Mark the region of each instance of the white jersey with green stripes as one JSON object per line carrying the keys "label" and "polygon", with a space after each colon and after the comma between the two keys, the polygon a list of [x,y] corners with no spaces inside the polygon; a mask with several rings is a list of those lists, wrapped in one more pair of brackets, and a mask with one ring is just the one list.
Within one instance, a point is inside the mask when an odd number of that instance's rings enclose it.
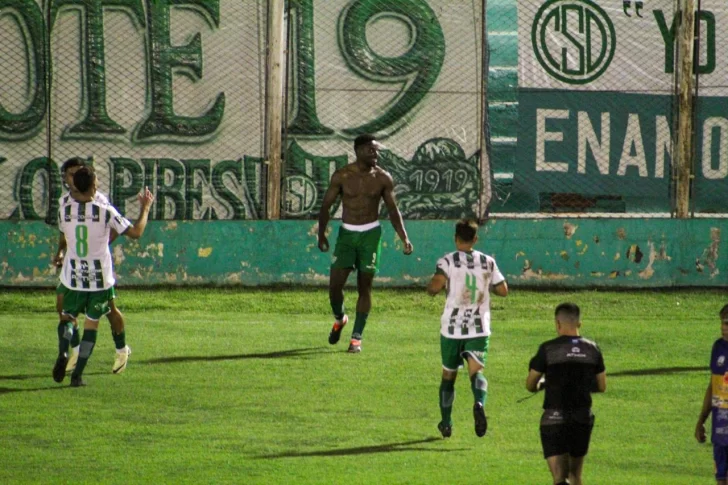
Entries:
{"label": "white jersey with green stripes", "polygon": [[109,242],[110,230],[114,229],[121,236],[132,224],[111,205],[100,203],[96,200],[89,202],[80,202],[70,197],[63,199],[63,203],[59,208],[59,227],[65,236],[67,248],[60,277],[61,283],[69,289],[77,291],[98,291],[107,289],[115,285]]}
{"label": "white jersey with green stripes", "polygon": [[[97,191],[94,196],[94,201],[102,205],[108,205],[109,203],[107,196],[102,193]],[[59,198],[59,207],[71,199],[71,194],[69,190]]]}
{"label": "white jersey with green stripes", "polygon": [[441,335],[454,339],[465,339],[490,335],[490,286],[502,283],[505,279],[499,270],[494,258],[475,250],[471,252],[457,251],[446,255],[437,261],[437,273],[447,277],[447,296],[445,308],[441,317]]}

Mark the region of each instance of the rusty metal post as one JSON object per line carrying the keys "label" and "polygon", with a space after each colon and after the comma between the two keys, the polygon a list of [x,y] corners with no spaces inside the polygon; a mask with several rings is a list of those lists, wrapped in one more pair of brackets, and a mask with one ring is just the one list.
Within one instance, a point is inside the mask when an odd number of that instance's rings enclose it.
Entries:
{"label": "rusty metal post", "polygon": [[267,181],[266,218],[270,220],[280,219],[281,199],[282,145],[283,88],[283,70],[285,57],[284,50],[284,10],[285,0],[268,0],[268,42],[266,76],[266,103],[265,107],[266,119],[266,149]]}
{"label": "rusty metal post", "polygon": [[678,100],[679,105],[676,165],[676,218],[688,218],[690,214],[690,190],[692,178],[693,146],[693,112],[695,80],[694,75],[694,61],[696,0],[681,0],[681,19],[679,31]]}

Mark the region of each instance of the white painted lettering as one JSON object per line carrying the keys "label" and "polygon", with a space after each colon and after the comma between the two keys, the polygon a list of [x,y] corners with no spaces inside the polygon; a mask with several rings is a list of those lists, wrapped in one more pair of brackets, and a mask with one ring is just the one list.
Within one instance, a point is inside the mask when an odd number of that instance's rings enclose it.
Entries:
{"label": "white painted lettering", "polygon": [[[617,175],[624,176],[628,167],[633,166],[638,168],[640,177],[648,177],[648,171],[646,158],[642,136],[639,115],[633,113],[629,114],[626,133],[619,165]],[[634,147],[634,155],[632,155],[632,147]]]}
{"label": "white painted lettering", "polygon": [[547,141],[555,142],[553,141],[562,142],[564,137],[563,132],[550,132],[546,130],[546,120],[550,118],[553,119],[569,119],[569,110],[537,109],[536,118],[537,125],[536,142],[536,171],[568,172],[568,163],[564,162],[547,162],[545,152]]}
{"label": "white painted lettering", "polygon": [[673,142],[670,125],[666,116],[656,116],[656,146],[655,171],[654,178],[664,178],[666,159],[668,156],[672,162],[672,152]]}
{"label": "white painted lettering", "polygon": [[610,130],[610,113],[606,112],[601,114],[601,140],[597,137],[589,116],[587,112],[579,111],[578,116],[578,173],[582,174],[586,174],[586,160],[587,146],[590,148],[596,162],[600,174],[605,175],[609,174]]}
{"label": "white painted lettering", "polygon": [[[705,120],[703,127],[703,149],[702,166],[703,176],[709,180],[721,180],[728,176],[728,119],[721,117],[712,117]],[[714,168],[712,151],[713,133],[714,129],[718,130],[719,141],[718,160],[718,167]]]}

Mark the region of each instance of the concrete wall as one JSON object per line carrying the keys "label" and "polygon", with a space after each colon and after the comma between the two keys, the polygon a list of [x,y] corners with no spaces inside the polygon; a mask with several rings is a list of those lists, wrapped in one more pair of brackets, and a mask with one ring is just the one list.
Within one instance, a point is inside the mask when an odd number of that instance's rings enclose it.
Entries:
{"label": "concrete wall", "polygon": [[[555,288],[618,287],[728,286],[727,248],[722,236],[726,231],[726,220],[596,219],[557,219],[523,220],[491,220],[481,232],[478,248],[494,256],[512,286]],[[312,221],[218,221],[212,222],[152,221],[142,239],[137,242],[122,238],[112,246],[119,285],[194,285],[198,284],[241,285],[300,284],[322,286],[327,285],[330,254],[321,254],[316,245],[316,223]],[[428,281],[440,256],[454,248],[453,237],[454,221],[407,221],[406,226],[415,247],[415,253],[407,258],[401,252],[401,246],[389,222],[384,220],[383,266],[376,282],[377,286],[422,286]],[[4,222],[0,223],[0,286],[47,287],[57,284],[56,272],[48,263],[55,250],[57,234],[55,229],[40,222]],[[335,237],[332,233],[330,240],[333,248]]]}

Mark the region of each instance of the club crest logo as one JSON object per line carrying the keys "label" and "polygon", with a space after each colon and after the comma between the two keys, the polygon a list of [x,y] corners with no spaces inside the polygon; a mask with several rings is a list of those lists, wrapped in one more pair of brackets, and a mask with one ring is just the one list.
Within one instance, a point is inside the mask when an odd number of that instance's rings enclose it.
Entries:
{"label": "club crest logo", "polygon": [[548,0],[536,13],[531,31],[532,45],[537,61],[550,76],[565,83],[578,85],[587,84],[599,78],[606,70],[613,59],[616,47],[616,34],[614,26],[608,14],[598,5],[590,0]]}

